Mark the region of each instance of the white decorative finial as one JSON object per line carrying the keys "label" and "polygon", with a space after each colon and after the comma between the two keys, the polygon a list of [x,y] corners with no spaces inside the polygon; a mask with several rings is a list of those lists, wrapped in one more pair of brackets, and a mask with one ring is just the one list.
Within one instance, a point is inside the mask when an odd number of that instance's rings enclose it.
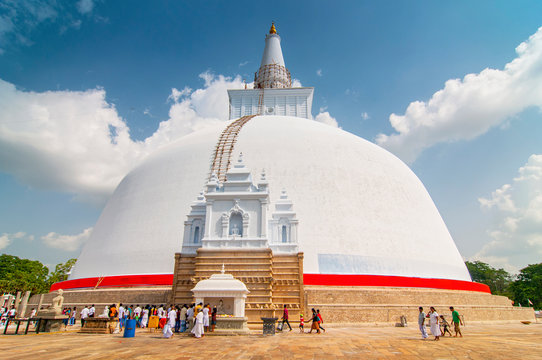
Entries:
{"label": "white decorative finial", "polygon": [[222,265],[221,274],[225,274],[225,267],[224,262]]}
{"label": "white decorative finial", "polygon": [[241,151],[238,158],[238,163],[241,163],[239,164],[243,163],[243,154]]}
{"label": "white decorative finial", "polygon": [[262,169],[261,178],[262,181],[266,180],[266,176],[265,169]]}

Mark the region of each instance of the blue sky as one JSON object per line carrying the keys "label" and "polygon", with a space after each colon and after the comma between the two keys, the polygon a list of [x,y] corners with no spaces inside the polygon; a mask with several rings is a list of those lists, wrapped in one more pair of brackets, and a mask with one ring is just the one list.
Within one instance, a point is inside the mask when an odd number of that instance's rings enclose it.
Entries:
{"label": "blue sky", "polygon": [[226,95],[223,89],[251,81],[260,61],[265,36],[272,20],[277,24],[287,68],[305,86],[315,86],[313,115],[383,146],[407,162],[425,184],[465,259],[480,259],[512,271],[542,260],[542,87],[542,29],[542,3],[538,1],[265,1],[206,2],[156,1],[0,1],[0,251],[54,264],[76,256],[118,181],[151,151],[214,120],[226,120],[227,107],[211,98]]}

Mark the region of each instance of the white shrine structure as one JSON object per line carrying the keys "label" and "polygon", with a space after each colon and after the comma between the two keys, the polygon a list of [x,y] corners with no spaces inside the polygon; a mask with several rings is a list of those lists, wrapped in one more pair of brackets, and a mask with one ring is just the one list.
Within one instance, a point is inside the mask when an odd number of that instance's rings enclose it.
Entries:
{"label": "white shrine structure", "polygon": [[226,174],[226,181],[220,183],[214,172],[206,185],[206,191],[201,193],[191,207],[191,211],[188,215],[185,225],[182,252],[188,254],[195,254],[198,248],[219,249],[265,249],[270,248],[277,253],[293,254],[298,252],[297,237],[297,226],[298,222],[292,203],[288,198],[285,190],[282,191],[280,198],[275,204],[275,210],[268,216],[269,195],[268,184],[263,171],[260,179],[257,183],[253,182],[251,172],[244,164],[241,153],[237,162]]}
{"label": "white shrine structure", "polygon": [[[286,304],[292,320],[314,308],[320,309],[328,323],[395,323],[405,314],[410,321],[417,318],[419,305],[443,304],[457,306],[469,321],[534,319],[533,309],[512,307],[508,298],[491,294],[488,286],[473,282],[452,237],[424,185],[406,164],[383,148],[341,129],[312,120],[313,87],[294,87],[281,50],[281,40],[273,24],[266,37],[262,60],[252,86],[228,90],[229,120],[187,135],[157,150],[123,179],[104,208],[67,281],[54,284],[50,290],[64,289],[67,307],[73,290],[74,303],[191,303],[195,300],[192,289],[218,272],[224,263],[232,277],[246,285],[245,315],[251,328],[261,327],[261,318],[279,316]],[[435,249],[439,256],[429,256],[429,249]],[[82,290],[88,301],[80,300]]]}

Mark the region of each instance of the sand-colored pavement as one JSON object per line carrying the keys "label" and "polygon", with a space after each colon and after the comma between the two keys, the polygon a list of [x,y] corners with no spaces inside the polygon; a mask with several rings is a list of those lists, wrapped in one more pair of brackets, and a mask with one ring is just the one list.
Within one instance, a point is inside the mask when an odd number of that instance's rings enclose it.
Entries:
{"label": "sand-colored pavement", "polygon": [[437,342],[429,339],[422,341],[415,325],[404,328],[382,327],[351,327],[329,328],[325,334],[301,334],[296,330],[265,337],[261,335],[237,336],[207,336],[201,339],[184,336],[176,336],[171,339],[162,339],[159,333],[150,333],[146,330],[139,330],[134,338],[124,338],[120,335],[88,335],[69,331],[64,333],[31,335],[12,335],[0,336],[0,355],[5,359],[203,359],[328,359],[336,358],[355,359],[536,359],[542,359],[542,324],[518,324],[480,325],[472,324],[464,328],[464,338],[446,337]]}

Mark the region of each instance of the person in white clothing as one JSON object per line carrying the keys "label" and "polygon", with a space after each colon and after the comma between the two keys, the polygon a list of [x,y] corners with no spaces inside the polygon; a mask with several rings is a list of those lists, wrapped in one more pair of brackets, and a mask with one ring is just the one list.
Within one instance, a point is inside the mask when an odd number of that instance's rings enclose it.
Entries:
{"label": "person in white clothing", "polygon": [[91,310],[87,307],[84,307],[81,311],[80,317],[81,319],[81,328],[83,328],[86,320],[89,316],[89,311]]}
{"label": "person in white clothing", "polygon": [[430,320],[430,324],[431,334],[435,336],[434,340],[438,341],[441,335],[439,323],[439,315],[436,311],[434,307],[430,307],[430,311],[427,316]]}
{"label": "person in white clothing", "polygon": [[169,312],[168,317],[168,321],[164,327],[163,333],[163,337],[168,338],[170,338],[174,336],[174,334],[172,330],[175,326],[176,318],[176,310],[175,310],[173,306]]}
{"label": "person in white clothing", "polygon": [[419,307],[419,314],[418,321],[419,327],[422,337],[422,339],[426,339],[428,336],[425,327],[425,319],[426,315],[423,310],[423,307]]}
{"label": "person in white clothing", "polygon": [[204,331],[206,331],[207,333],[209,326],[209,304],[208,304],[203,308],[202,313],[203,311],[203,323]]}
{"label": "person in white clothing", "polygon": [[91,318],[95,316],[95,308],[93,304],[89,309],[88,316],[89,317]]}
{"label": "person in white clothing", "polygon": [[140,306],[139,307],[139,303],[134,310],[134,317],[137,321],[136,322],[138,327],[141,327],[141,314],[142,310]]}
{"label": "person in white clothing", "polygon": [[142,311],[143,314],[141,319],[141,323],[140,327],[142,328],[146,328],[148,323],[149,315],[149,306],[147,305]]}
{"label": "person in white clothing", "polygon": [[159,318],[160,319],[164,317],[165,317],[165,312],[162,304],[158,309],[157,312],[157,314]]}
{"label": "person in white clothing", "polygon": [[200,310],[196,316],[194,326],[192,330],[191,329],[191,333],[193,333],[196,338],[200,338],[205,335],[204,334],[203,321],[203,312],[201,311]]}
{"label": "person in white clothing", "polygon": [[121,302],[121,304],[120,303],[118,311],[119,315],[119,326],[122,331],[122,329],[124,325],[124,323],[125,309]]}

